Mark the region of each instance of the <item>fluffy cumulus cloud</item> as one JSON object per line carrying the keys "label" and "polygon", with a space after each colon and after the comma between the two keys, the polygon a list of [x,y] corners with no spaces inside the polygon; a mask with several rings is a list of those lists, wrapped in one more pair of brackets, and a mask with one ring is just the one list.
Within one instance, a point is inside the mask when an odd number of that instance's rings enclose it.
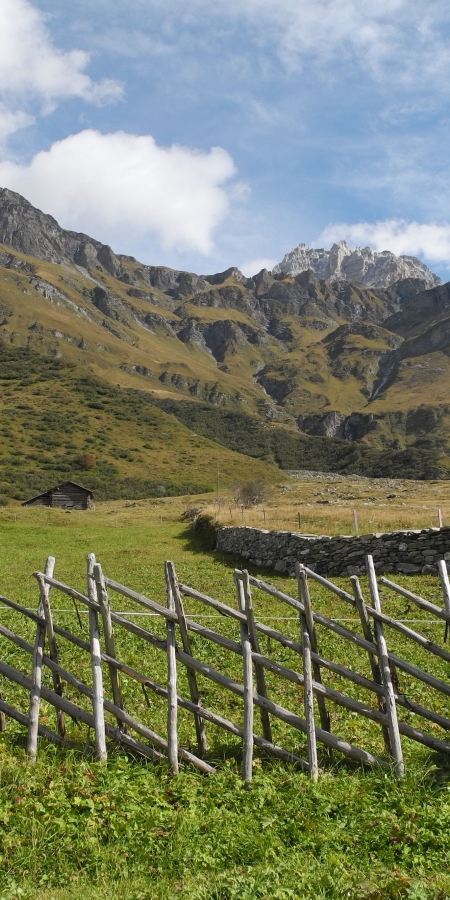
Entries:
{"label": "fluffy cumulus cloud", "polygon": [[0,0],[0,33],[2,40],[0,59],[0,137],[5,137],[31,121],[30,108],[43,113],[50,112],[59,101],[72,97],[78,97],[90,102],[98,103],[117,98],[122,94],[121,85],[107,78],[96,83],[84,72],[89,62],[89,54],[79,50],[63,52],[54,45],[41,12],[25,0]]}
{"label": "fluffy cumulus cloud", "polygon": [[369,246],[378,252],[389,250],[398,255],[411,255],[419,257],[423,257],[432,263],[450,267],[450,223],[432,224],[426,224],[415,222],[410,222],[400,219],[388,219],[374,223],[362,222],[354,224],[340,223],[331,224],[321,233],[315,245],[327,247],[340,240],[345,240],[352,246]]}
{"label": "fluffy cumulus cloud", "polygon": [[157,145],[151,136],[136,136],[121,132],[103,135],[93,130],[85,130],[53,144],[49,150],[38,153],[28,165],[22,165],[9,161],[0,162],[0,183],[22,194],[35,205],[54,215],[65,227],[90,233],[120,248],[124,235],[138,237],[142,242],[142,235],[156,236],[163,247],[194,250],[204,254],[211,253],[213,231],[228,212],[227,182],[235,173],[233,160],[225,150],[217,148],[202,152],[176,145],[166,148]]}

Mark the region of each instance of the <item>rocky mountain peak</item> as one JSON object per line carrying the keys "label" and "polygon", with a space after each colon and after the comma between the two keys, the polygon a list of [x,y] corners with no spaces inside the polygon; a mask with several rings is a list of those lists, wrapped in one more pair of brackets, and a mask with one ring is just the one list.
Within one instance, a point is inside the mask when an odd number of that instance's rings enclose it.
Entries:
{"label": "rocky mountain peak", "polygon": [[102,268],[115,277],[120,276],[121,263],[110,247],[84,234],[63,229],[53,217],[36,208],[21,195],[8,189],[0,188],[0,242],[22,253],[53,263],[73,263],[87,269],[94,268]]}
{"label": "rocky mountain peak", "polygon": [[334,243],[329,250],[312,248],[302,243],[286,254],[281,263],[272,270],[274,274],[284,274],[294,276],[311,269],[319,279],[331,282],[347,281],[373,288],[386,288],[400,280],[413,278],[422,280],[428,289],[442,284],[442,280],[417,258],[412,256],[397,256],[390,251],[378,252],[369,247],[357,247],[352,251],[343,239],[339,243]]}

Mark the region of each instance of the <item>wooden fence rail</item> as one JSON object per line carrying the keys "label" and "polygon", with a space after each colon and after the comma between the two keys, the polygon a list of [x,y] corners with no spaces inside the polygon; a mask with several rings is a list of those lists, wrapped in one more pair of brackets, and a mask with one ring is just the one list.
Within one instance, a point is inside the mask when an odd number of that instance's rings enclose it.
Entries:
{"label": "wooden fence rail", "polygon": [[[107,738],[156,762],[166,758],[173,776],[178,773],[180,761],[191,763],[206,775],[216,772],[208,757],[206,722],[235,735],[242,743],[242,777],[247,786],[251,782],[255,747],[309,772],[314,781],[319,777],[318,744],[365,765],[390,765],[399,778],[404,774],[402,736],[417,742],[432,750],[450,755],[450,743],[443,738],[450,729],[450,717],[417,702],[399,690],[396,673],[401,670],[445,697],[450,697],[450,684],[389,650],[387,634],[391,629],[433,657],[450,663],[450,651],[383,612],[372,557],[366,557],[370,602],[366,604],[358,579],[351,577],[352,594],[299,563],[296,568],[298,597],[294,597],[238,568],[234,573],[237,606],[228,605],[179,581],[172,561],[165,562],[166,606],[104,575],[93,554],[88,555],[86,595],[54,578],[55,559],[48,557],[44,571],[34,573],[40,590],[36,614],[0,594],[0,603],[34,623],[36,630],[34,645],[1,624],[0,636],[31,656],[31,676],[0,660],[0,676],[29,692],[29,715],[8,704],[0,695],[0,724],[10,717],[27,729],[27,754],[31,763],[36,759],[39,737],[65,745],[65,716],[94,730],[97,759],[107,760]],[[381,727],[387,758],[381,758],[333,733],[331,727],[330,703],[364,718]],[[115,632],[120,628],[165,654],[167,663],[166,684],[161,684],[117,658]],[[160,735],[125,709],[119,674],[141,684],[147,702],[147,688],[165,701],[167,709],[167,736]],[[273,597],[297,611],[299,641],[257,619],[251,589]],[[318,583],[340,601],[355,607],[361,624],[361,634],[314,610],[309,582]],[[50,594],[56,590],[86,608],[90,620],[88,641],[55,623]],[[320,652],[320,629],[325,629],[362,652],[369,664],[372,678],[328,658]],[[237,724],[202,704],[198,675],[240,698],[243,705],[243,724]],[[382,577],[378,583],[407,598],[430,615],[445,622],[444,644],[450,621],[450,590],[444,562],[439,568],[444,604],[439,606]],[[240,659],[242,678],[238,681],[194,656],[190,635],[198,636]],[[239,641],[201,624],[185,613],[184,598],[195,599],[239,627]],[[62,666],[56,637],[75,646],[90,658],[92,685],[87,684]],[[165,624],[164,638],[113,609],[112,593],[129,599]],[[301,708],[291,711],[269,697],[266,673],[300,687]],[[279,719],[304,735],[307,760],[274,742],[272,720]],[[178,708],[192,714],[197,752],[179,744]],[[328,685],[323,678],[327,671],[369,692],[366,703]],[[261,651],[260,636],[292,652],[296,661],[292,667]],[[400,717],[405,710],[442,729],[442,737],[414,727]],[[54,731],[39,721],[41,699],[56,709],[56,726]],[[64,697],[63,684],[68,684],[90,703],[90,712]],[[180,696],[177,686],[177,665],[185,668],[189,697]],[[44,684],[42,675],[47,668],[51,674],[52,690]],[[255,707],[259,712],[261,735],[255,729]],[[105,671],[110,698],[105,695]]]}

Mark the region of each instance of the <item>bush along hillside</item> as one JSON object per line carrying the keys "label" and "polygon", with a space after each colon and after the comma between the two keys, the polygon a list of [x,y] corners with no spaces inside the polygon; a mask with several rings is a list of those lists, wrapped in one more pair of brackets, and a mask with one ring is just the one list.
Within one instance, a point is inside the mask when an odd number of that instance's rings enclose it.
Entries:
{"label": "bush along hillside", "polygon": [[293,429],[264,422],[257,418],[204,403],[195,404],[183,401],[178,402],[168,399],[157,400],[147,396],[147,401],[156,405],[202,435],[233,450],[256,458],[275,462],[282,470],[307,469],[379,477],[405,478],[422,480],[448,477],[449,458],[443,454],[440,446],[422,447],[410,447],[404,450],[376,450],[361,442],[299,434]]}
{"label": "bush along hillside", "polygon": [[[140,391],[188,407],[187,427],[193,427],[194,404],[207,404],[220,409],[207,435],[225,447],[286,467],[308,465],[341,471],[395,472],[425,478],[449,469],[450,437],[450,326],[450,283],[444,285],[424,267],[391,257],[389,273],[379,271],[373,285],[321,279],[312,270],[295,272],[290,258],[273,272],[263,271],[248,279],[237,268],[206,276],[141,263],[132,257],[114,255],[112,249],[85,235],[68,232],[18,194],[0,188],[0,339],[12,348],[28,348],[66,361],[116,388]],[[266,441],[264,424],[285,425],[285,436],[275,429]],[[176,484],[186,481],[180,467],[166,478]],[[134,477],[153,482],[153,473],[141,472]],[[221,419],[223,410],[237,413],[238,418]],[[192,481],[208,479],[203,466]],[[298,433],[320,441],[300,442]],[[256,428],[248,417],[256,418],[263,430]],[[329,439],[345,442],[326,445]]]}
{"label": "bush along hillside", "polygon": [[437,447],[433,449],[412,447],[401,451],[379,451],[358,442],[303,435],[291,428],[262,421],[256,417],[218,407],[211,404],[156,399],[151,393],[116,387],[72,364],[20,347],[11,347],[0,342],[0,502],[26,499],[64,480],[72,479],[94,490],[97,499],[139,498],[203,493],[215,489],[217,461],[220,466],[222,487],[251,479],[260,478],[272,483],[279,479],[281,470],[309,469],[383,477],[398,477],[420,479],[445,477],[447,459]]}
{"label": "bush along hillside", "polygon": [[[84,372],[82,368],[24,348],[6,345],[0,342],[0,503],[27,499],[65,480],[72,479],[94,490],[97,499],[139,498],[203,493],[215,489],[217,461],[219,462],[223,486],[254,475],[256,462],[191,431],[176,419],[154,406],[148,404],[141,393],[122,390]],[[279,477],[276,465],[257,461],[256,466],[260,477],[272,481]]]}

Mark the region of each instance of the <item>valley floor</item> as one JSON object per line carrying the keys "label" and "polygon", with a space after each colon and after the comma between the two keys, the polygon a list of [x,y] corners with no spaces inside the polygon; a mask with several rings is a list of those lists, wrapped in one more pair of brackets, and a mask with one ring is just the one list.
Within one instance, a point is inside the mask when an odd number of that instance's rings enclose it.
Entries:
{"label": "valley floor", "polygon": [[[346,897],[356,900],[443,900],[450,895],[450,803],[448,762],[405,740],[406,778],[399,782],[389,773],[363,771],[336,757],[321,756],[322,775],[316,786],[303,774],[257,755],[255,759],[253,786],[244,792],[240,778],[240,748],[236,740],[208,726],[209,756],[218,764],[218,774],[207,779],[185,765],[177,779],[170,778],[166,767],[129,758],[112,748],[106,766],[83,752],[86,735],[71,725],[70,736],[79,741],[79,748],[65,752],[41,743],[37,765],[30,769],[25,760],[23,731],[10,722],[0,738],[0,900],[168,900],[178,896],[189,900],[336,900]],[[37,604],[36,584],[30,573],[43,567],[47,554],[56,556],[56,577],[83,590],[86,553],[95,552],[107,574],[164,602],[163,561],[172,558],[182,580],[234,606],[233,561],[205,553],[192,540],[181,515],[186,506],[210,503],[210,496],[99,504],[93,512],[75,513],[10,506],[0,510],[0,592],[34,609]],[[358,488],[361,506],[371,502],[374,530],[390,512],[394,525],[401,515],[431,517],[435,505],[447,509],[448,485],[410,485],[408,498],[401,485],[340,482],[339,489],[325,477],[319,482],[315,478],[281,487],[266,503],[287,524],[300,501],[311,517],[307,527],[321,529],[343,525],[336,508],[316,504],[330,489],[354,494],[338,502],[350,513]],[[332,730],[382,754],[381,738],[372,725],[336,708]],[[151,651],[145,655],[129,637],[118,648],[123,657],[161,681],[165,676],[164,655]],[[124,685],[126,700],[164,734],[166,708],[156,699],[148,710],[143,697]],[[206,683],[201,685],[207,704],[240,722],[240,702]],[[270,691],[294,710],[299,702],[296,686],[277,683],[275,676],[269,680]],[[275,738],[285,746],[304,751],[303,736],[277,722]],[[314,606],[334,617],[349,613],[314,586]],[[286,614],[286,608],[260,595],[254,599],[258,614],[270,619]],[[400,580],[431,599],[437,596],[436,578],[404,578]],[[65,599],[54,599],[55,618],[73,628],[77,618]],[[65,646],[61,650],[63,663],[79,665],[80,676],[89,679],[87,663]],[[382,607],[405,618],[415,615],[388,593]],[[27,708],[25,694],[3,682],[4,698]],[[21,668],[30,664],[1,640],[1,655]],[[0,623],[20,630],[17,616],[0,607]],[[323,654],[337,652],[333,635],[318,635]],[[206,645],[198,644],[207,662],[229,665]],[[185,745],[192,739],[192,723],[182,715],[180,729]],[[340,648],[342,663],[357,665],[356,652]],[[284,631],[297,637],[298,623],[295,616],[283,624]],[[282,589],[293,592],[292,580],[269,576]],[[435,673],[448,681],[448,666],[438,659]],[[222,619],[213,626],[227,634],[233,625]],[[361,495],[378,491],[378,506]],[[276,652],[281,662],[289,661],[289,651]],[[43,706],[43,714],[51,720],[52,710]],[[339,686],[338,676],[331,677],[330,686]],[[431,620],[424,630],[437,631]],[[423,663],[419,647],[414,658]],[[403,649],[401,636],[394,649]],[[398,494],[389,502],[387,492]]]}

